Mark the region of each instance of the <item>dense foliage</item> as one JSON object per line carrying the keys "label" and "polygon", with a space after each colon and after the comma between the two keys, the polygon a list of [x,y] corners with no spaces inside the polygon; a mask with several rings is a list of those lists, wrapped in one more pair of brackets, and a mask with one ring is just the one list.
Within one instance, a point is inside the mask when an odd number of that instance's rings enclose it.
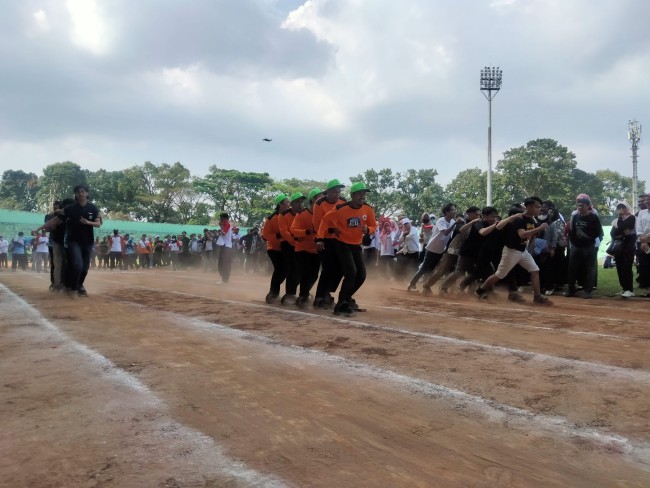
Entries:
{"label": "dense foliage", "polygon": [[[260,223],[273,207],[272,200],[279,193],[307,192],[314,187],[324,188],[326,182],[297,179],[275,180],[267,173],[248,172],[211,166],[208,173],[201,177],[191,175],[189,170],[179,162],[156,165],[150,162],[119,171],[87,171],[71,161],[49,164],[40,176],[18,170],[5,170],[0,183],[0,208],[30,211],[45,211],[53,200],[72,195],[72,188],[79,183],[89,184],[93,201],[113,219],[208,225],[221,212],[228,212],[233,220],[243,225]],[[502,210],[532,194],[551,200],[562,210],[572,209],[577,193],[587,193],[603,215],[614,214],[616,205],[621,200],[631,201],[632,179],[612,170],[602,170],[591,173],[578,169],[575,155],[552,139],[536,139],[523,146],[508,150],[497,163],[493,178],[493,205]],[[373,191],[367,198],[379,215],[394,216],[404,215],[417,220],[424,210],[438,215],[446,202],[454,202],[461,211],[472,205],[482,206],[486,200],[486,172],[478,168],[462,170],[445,188],[435,180],[439,173],[434,169],[410,169],[399,173],[385,167],[379,170],[371,169],[349,178],[351,182],[364,181]],[[644,191],[645,183],[639,181],[639,193]]]}

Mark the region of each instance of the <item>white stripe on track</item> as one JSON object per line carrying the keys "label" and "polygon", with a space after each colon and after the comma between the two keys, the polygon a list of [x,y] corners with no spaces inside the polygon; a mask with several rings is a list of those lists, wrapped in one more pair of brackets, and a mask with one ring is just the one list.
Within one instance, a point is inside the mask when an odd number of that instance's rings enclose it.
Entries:
{"label": "white stripe on track", "polygon": [[[38,310],[0,282],[0,295],[2,299],[0,303],[0,317],[11,311],[19,313],[35,321],[49,332],[52,333],[73,350],[86,357],[101,368],[103,376],[112,384],[127,388],[139,394],[142,398],[138,399],[141,404],[147,404],[159,408],[163,411],[167,411],[167,407],[157,395],[130,373],[114,365],[109,359],[83,344],[76,341],[43,316]],[[233,476],[252,487],[279,488],[287,488],[287,484],[275,476],[260,473],[248,467],[243,463],[229,458],[223,453],[224,449],[209,436],[201,432],[174,421],[175,425],[179,425],[178,435],[185,438],[195,446],[207,449],[207,454],[210,458],[211,465],[219,468],[224,476]]]}
{"label": "white stripe on track", "polygon": [[[270,346],[290,356],[295,360],[303,358],[314,359],[343,370],[354,378],[361,376],[416,393],[428,398],[437,398],[450,401],[454,409],[469,408],[493,422],[525,431],[579,438],[620,451],[639,462],[650,465],[650,444],[641,442],[632,441],[625,437],[579,426],[563,417],[543,415],[458,390],[352,360],[347,358],[300,346],[284,344],[263,335],[259,335],[220,324],[171,312],[161,312],[169,317],[179,326],[189,326],[226,335],[231,338],[236,338]],[[145,305],[134,303],[139,308],[150,308]]]}
{"label": "white stripe on track", "polygon": [[471,321],[501,325],[513,328],[550,331],[558,333],[573,335],[590,336],[599,338],[620,340],[641,341],[650,341],[650,339],[642,338],[631,336],[623,336],[583,331],[576,331],[558,328],[537,326],[525,324],[515,324],[499,320],[466,316],[464,315],[455,315],[437,310],[432,310],[431,312],[421,311],[389,306],[378,306],[375,308],[398,311],[419,315],[427,316],[431,318],[444,317],[454,320],[465,321]]}
{"label": "white stripe on track", "polygon": [[[430,340],[434,342],[440,342],[466,346],[480,347],[499,354],[516,355],[524,355],[541,362],[552,363],[579,368],[590,373],[605,374],[641,382],[650,382],[650,372],[586,361],[559,357],[542,353],[526,351],[521,349],[511,348],[462,339],[458,339],[449,337],[397,328],[373,323],[341,318],[331,316],[326,320],[345,324],[356,328],[377,330],[397,334],[414,336]],[[323,318],[323,315],[304,311],[275,308],[268,305],[258,304],[234,300],[212,297],[179,291],[169,290],[169,293],[193,297],[197,297],[255,308],[263,308],[287,314]]]}

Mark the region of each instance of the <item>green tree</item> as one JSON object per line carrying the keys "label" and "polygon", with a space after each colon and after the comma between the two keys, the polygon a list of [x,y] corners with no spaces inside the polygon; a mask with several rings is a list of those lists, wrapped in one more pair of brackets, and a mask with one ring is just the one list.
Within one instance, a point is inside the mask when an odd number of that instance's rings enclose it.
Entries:
{"label": "green tree", "polygon": [[125,171],[129,185],[133,185],[133,189],[127,190],[135,193],[132,211],[136,218],[145,219],[150,222],[156,222],[183,223],[178,213],[178,207],[181,203],[186,190],[191,187],[190,174],[189,170],[180,163],[155,165],[150,162],[145,162],[143,166],[135,166]]}
{"label": "green tree", "polygon": [[[595,172],[595,176],[599,178],[602,183],[602,201],[597,203],[602,207],[603,211],[609,211],[609,214],[616,215],[616,207],[619,202],[624,200],[632,206],[634,202],[633,201],[632,193],[633,181],[632,177],[626,177],[615,171],[607,169],[608,170],[599,170]],[[638,181],[637,195],[645,193],[645,181]]]}
{"label": "green tree", "polygon": [[572,177],[571,186],[565,195],[559,196],[552,200],[557,208],[568,213],[574,209],[576,205],[576,195],[583,193],[589,195],[593,205],[599,212],[607,214],[608,210],[604,207],[603,182],[596,175],[576,168],[572,172]]}
{"label": "green tree", "polygon": [[526,197],[535,195],[541,198],[556,201],[563,201],[573,188],[573,171],[577,166],[575,155],[552,139],[538,139],[529,142],[524,146],[508,150],[497,164],[496,169],[500,174],[499,185],[504,191],[504,199],[513,202],[522,202]]}
{"label": "green tree", "polygon": [[32,211],[36,210],[37,206],[36,197],[39,183],[37,175],[19,170],[8,170],[3,173],[0,185],[0,207],[13,210]]}
{"label": "green tree", "polygon": [[272,206],[271,186],[273,182],[268,173],[243,172],[236,170],[222,169],[213,164],[209,169],[209,173],[205,177],[196,179],[193,184],[194,189],[199,193],[205,195],[214,206],[216,212],[227,212],[233,221],[248,225],[261,221],[266,214],[270,213]]}
{"label": "green tree", "polygon": [[399,198],[397,192],[397,186],[399,173],[394,174],[390,168],[385,168],[378,171],[370,169],[349,179],[353,182],[364,182],[371,192],[367,194],[366,200],[374,209],[377,217],[382,216],[390,217],[396,214],[401,208],[402,203]]}
{"label": "green tree", "polygon": [[481,207],[485,205],[487,198],[487,172],[477,168],[472,168],[460,172],[445,188],[445,195],[448,200],[456,205],[458,210],[462,212],[471,206],[477,206]]}
{"label": "green tree", "polygon": [[48,165],[43,171],[43,175],[39,181],[39,187],[37,193],[37,205],[40,210],[45,211],[51,206],[52,201],[57,199],[70,198],[74,195],[73,188],[80,184],[87,184],[86,178],[86,174],[78,164],[68,161],[64,162],[59,162]]}
{"label": "green tree", "polygon": [[434,180],[438,174],[435,169],[422,169],[418,170],[410,169],[399,175],[397,186],[397,195],[401,210],[407,216],[413,219],[419,219],[422,212],[431,212],[438,216],[441,208],[444,205],[445,199],[443,187]]}
{"label": "green tree", "polygon": [[130,214],[133,210],[133,203],[135,200],[137,189],[133,181],[129,181],[129,173],[124,171],[108,171],[101,169],[95,172],[87,172],[87,182],[89,186],[94,203],[100,208],[105,210],[108,214]]}

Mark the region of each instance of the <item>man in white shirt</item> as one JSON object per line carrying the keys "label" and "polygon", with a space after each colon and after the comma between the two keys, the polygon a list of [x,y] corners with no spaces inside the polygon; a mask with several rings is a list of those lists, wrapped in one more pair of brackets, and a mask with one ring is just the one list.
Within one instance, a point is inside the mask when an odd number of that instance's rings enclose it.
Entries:
{"label": "man in white shirt", "polygon": [[5,266],[3,267],[8,268],[8,251],[9,243],[4,237],[0,235],[0,267]]}
{"label": "man in white shirt", "polygon": [[639,288],[645,289],[645,293],[640,296],[650,299],[650,193],[646,193],[644,199],[645,209],[639,211],[636,220],[638,275],[638,280]]}
{"label": "man in white shirt", "polygon": [[122,269],[123,265],[124,242],[122,236],[119,235],[118,229],[113,229],[113,236],[109,237],[110,252],[109,256],[110,268],[112,270],[116,268]]}
{"label": "man in white shirt", "polygon": [[220,213],[220,229],[217,241],[218,257],[218,270],[222,279],[222,283],[226,283],[229,281],[232,264],[232,253],[233,239],[232,228],[229,219],[229,215],[226,213]]}
{"label": "man in white shirt", "polygon": [[426,252],[425,257],[418,270],[411,280],[407,289],[409,291],[416,290],[416,285],[420,277],[433,271],[441,259],[453,231],[458,222],[462,222],[462,217],[457,217],[456,205],[449,203],[442,208],[443,216],[437,220],[432,236],[425,248]]}
{"label": "man in white shirt", "polygon": [[35,238],[37,243],[36,252],[33,261],[35,265],[36,270],[39,274],[43,268],[47,268],[48,261],[49,257],[49,248],[48,250],[49,239],[45,230],[43,230],[41,234]]}

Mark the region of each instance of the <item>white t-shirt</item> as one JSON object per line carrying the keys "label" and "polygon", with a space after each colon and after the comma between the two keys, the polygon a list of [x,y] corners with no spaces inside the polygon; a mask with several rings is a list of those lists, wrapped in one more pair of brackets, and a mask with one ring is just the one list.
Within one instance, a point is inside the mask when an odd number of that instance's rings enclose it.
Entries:
{"label": "white t-shirt", "polygon": [[122,252],[122,238],[119,236],[115,236],[115,235],[110,237],[111,246],[110,249],[111,252]]}
{"label": "white t-shirt", "polygon": [[650,233],[650,210],[646,209],[642,209],[644,210],[640,210],[636,219],[636,229],[637,239],[642,236]]}
{"label": "white t-shirt", "polygon": [[175,240],[171,240],[169,246],[170,252],[174,252],[178,253],[180,250],[182,245],[180,242],[180,241]]}
{"label": "white t-shirt", "polygon": [[4,254],[8,253],[8,249],[9,243],[8,241],[4,239],[0,239],[0,254]]}
{"label": "white t-shirt", "polygon": [[47,253],[49,252],[48,248],[49,238],[46,236],[38,236],[37,252],[42,253]]}
{"label": "white t-shirt", "polygon": [[395,236],[395,232],[391,231],[389,235],[382,240],[381,235],[377,238],[379,242],[380,256],[394,256],[394,252],[395,252],[394,248],[393,243]]}
{"label": "white t-shirt", "polygon": [[400,237],[400,241],[403,245],[401,246],[405,253],[411,254],[414,253],[419,253],[420,248],[419,245],[419,236],[417,231],[415,227],[412,226],[407,236],[403,232]]}
{"label": "white t-shirt", "polygon": [[456,221],[447,221],[443,216],[437,220],[433,230],[432,236],[426,246],[426,250],[438,254],[444,253],[447,244],[452,235],[451,231],[447,236],[443,233]]}
{"label": "white t-shirt", "polygon": [[217,241],[217,245],[220,246],[224,246],[228,248],[232,248],[233,243],[232,236],[232,228],[229,228],[227,233],[223,234],[220,234]]}

